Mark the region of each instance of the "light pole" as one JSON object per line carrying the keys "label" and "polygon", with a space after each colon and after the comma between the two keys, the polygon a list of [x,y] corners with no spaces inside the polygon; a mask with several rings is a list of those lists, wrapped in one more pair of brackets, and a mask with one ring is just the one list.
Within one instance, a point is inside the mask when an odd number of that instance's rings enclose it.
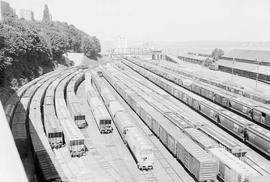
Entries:
{"label": "light pole", "polygon": [[259,72],[258,74],[259,70],[259,62],[257,58],[256,60],[257,64],[257,68],[256,79],[256,87],[257,89],[258,80]]}

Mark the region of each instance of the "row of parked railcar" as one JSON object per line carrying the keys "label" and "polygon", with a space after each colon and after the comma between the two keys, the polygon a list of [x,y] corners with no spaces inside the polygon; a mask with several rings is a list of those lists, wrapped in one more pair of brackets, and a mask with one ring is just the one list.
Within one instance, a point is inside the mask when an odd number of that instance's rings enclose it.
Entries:
{"label": "row of parked railcar", "polygon": [[[46,76],[50,76],[52,74],[56,74],[56,72],[51,72],[46,74],[45,74],[29,82],[21,87],[14,93],[12,95],[7,101],[4,105],[4,108],[8,123],[9,123],[11,127],[11,125],[14,113],[15,110],[17,105],[19,102],[22,96],[28,88],[36,83],[42,79],[48,77]],[[62,69],[61,71],[63,71]]]}
{"label": "row of parked railcar", "polygon": [[73,118],[78,128],[85,128],[87,125],[86,116],[82,108],[82,104],[80,100],[76,95],[75,92],[77,91],[78,87],[82,82],[84,79],[84,72],[82,72],[73,77],[67,86],[66,93],[66,102],[71,115]]}
{"label": "row of parked railcar", "polygon": [[[101,133],[109,133],[113,132],[112,121],[111,117],[104,104],[93,87],[92,84],[94,81],[95,83],[98,76],[97,72],[93,71],[90,72],[85,74],[86,80],[86,86],[87,100],[90,107],[95,121],[100,132]],[[97,84],[96,87],[99,92],[101,91],[101,87],[100,84]]]}
{"label": "row of parked railcar", "polygon": [[[206,100],[187,90],[174,84],[139,66],[133,63],[128,61],[124,61],[124,63],[132,68],[165,90],[191,107],[200,113],[204,115],[213,121],[220,126],[224,128],[228,131],[232,133],[237,137],[253,146],[265,154],[269,157],[270,155],[270,132],[262,127],[259,126],[215,104]],[[187,88],[188,84],[186,86],[183,82],[183,86]]]}
{"label": "row of parked railcar", "polygon": [[[29,114],[29,128],[34,157],[36,166],[40,170],[38,174],[40,178],[39,181],[67,181],[65,174],[51,147],[50,142],[47,137],[46,131],[43,130],[46,124],[42,122],[42,104],[45,97],[45,93],[50,83],[52,83],[56,79],[55,75],[54,77],[46,79],[46,82],[44,82],[34,95],[30,105]],[[61,76],[61,74],[56,75]]]}
{"label": "row of parked railcar", "polygon": [[49,78],[54,76],[57,73],[52,73],[51,75],[47,75],[46,79],[45,77],[44,77],[34,84],[30,85],[29,86],[24,92],[21,96],[21,98],[16,107],[13,113],[13,119],[12,117],[11,127],[13,135],[16,145],[22,158],[26,156],[28,152],[28,147],[27,149],[28,144],[27,123],[27,118],[29,106],[31,100],[33,95],[36,91],[42,84],[44,82]]}
{"label": "row of parked railcar", "polygon": [[228,108],[254,121],[255,122],[260,124],[270,129],[270,108],[268,105],[254,101],[248,98],[243,97],[233,93],[229,93],[228,91],[215,87],[209,84],[201,83],[197,81],[191,79],[191,78],[178,75],[175,74],[158,66],[143,63],[143,65],[138,61],[131,59],[141,66],[143,66],[149,70],[163,76],[165,78],[183,87],[183,82],[189,82],[189,85],[185,88],[198,94],[226,108]]}
{"label": "row of parked railcar", "polygon": [[[270,102],[270,98],[264,95],[257,93],[251,92],[253,91],[245,90],[244,88],[231,85],[221,82],[218,80],[214,78],[208,77],[210,76],[206,76],[196,73],[193,72],[195,71],[190,71],[186,69],[184,69],[180,66],[178,64],[170,63],[167,61],[161,61],[159,65],[164,68],[168,70],[172,71],[181,75],[191,78],[195,80],[198,80],[205,83],[215,86],[228,91],[235,94],[243,96],[262,103],[269,104]],[[148,60],[150,61],[147,62],[157,65],[157,62]]]}
{"label": "row of parked railcar", "polygon": [[[116,69],[123,72],[126,75],[122,75],[122,77],[128,76],[132,78],[149,89],[150,90],[154,92],[150,94],[152,97],[157,99],[157,101],[147,97],[149,103],[155,104],[154,105],[154,106],[164,112],[164,113],[169,112],[167,108],[172,109],[176,112],[177,112],[177,116],[179,116],[187,122],[185,127],[190,126],[188,123],[197,128],[201,131],[203,132],[213,139],[222,146],[228,151],[237,157],[243,157],[247,152],[248,151],[246,146],[240,142],[229,135],[224,135],[224,133],[221,128],[220,130],[218,127],[210,126],[208,122],[203,121],[193,117],[190,114],[186,113],[179,109],[174,104],[169,101],[171,96],[169,96],[171,95],[157,86],[152,84],[150,84],[144,80],[142,80],[138,78],[139,74],[133,71],[132,70],[132,69],[125,65],[121,63],[115,63],[115,66],[113,65]],[[166,114],[166,117],[172,118],[173,115],[169,114]],[[158,93],[158,97],[154,97],[154,93]],[[166,104],[166,107],[162,106],[162,104],[160,103]],[[133,83],[135,82],[133,81],[128,81]],[[184,128],[184,124],[180,124],[183,126]],[[127,70],[125,71],[121,71],[123,70]],[[158,101],[162,100],[162,102]],[[138,87],[141,88],[143,87]]]}
{"label": "row of parked railcar", "polygon": [[[178,118],[174,117],[172,118],[167,118],[173,123],[181,123],[179,128],[202,148],[216,158],[219,162],[219,166],[223,165],[224,166],[219,168],[219,175],[223,180],[228,181],[237,181],[236,178],[241,181],[243,181],[249,176],[260,176],[260,174],[243,162],[238,159],[218,145],[218,143],[213,140],[205,134],[199,130],[194,128],[190,128],[191,126],[183,119]],[[138,94],[138,88],[143,88],[142,85],[137,85],[137,90],[136,88],[135,79],[133,80],[127,78],[122,74],[118,74],[118,79],[121,79],[123,83]],[[150,96],[156,95],[152,92],[148,92],[150,93],[145,95],[141,92],[140,96],[151,105],[156,108],[166,117],[169,113],[172,114],[172,111],[166,110],[166,112],[162,109],[158,109],[154,103],[153,105],[153,101],[147,99],[147,97],[152,97]],[[162,132],[160,135],[160,139],[169,143],[165,143],[166,146],[170,144],[166,138],[166,133]],[[158,98],[156,99],[161,103],[166,103],[165,100],[166,99]],[[127,75],[131,75],[130,71],[128,71]],[[167,147],[170,149],[172,146]],[[228,161],[229,158],[232,161]],[[236,164],[238,166],[235,168]],[[225,168],[227,168],[225,172]],[[217,156],[215,155],[220,154]],[[225,157],[225,162],[224,160]]]}
{"label": "row of parked railcar", "polygon": [[66,88],[68,83],[73,77],[79,73],[78,71],[77,71],[63,79],[56,88],[55,95],[55,105],[57,117],[60,122],[61,125],[63,130],[64,136],[65,145],[67,146],[70,153],[72,157],[77,156],[81,157],[80,156],[84,155],[86,151],[86,147],[84,143],[84,137],[80,130],[78,128],[75,122],[70,114],[65,101],[65,96],[64,96]]}
{"label": "row of parked railcar", "polygon": [[[228,108],[237,112],[252,120],[257,123],[259,123],[264,126],[270,128],[270,108],[268,105],[254,101],[248,98],[243,97],[215,87],[208,84],[199,83],[198,81],[191,81],[190,78],[185,77],[177,75],[173,73],[169,73],[161,68],[156,66],[147,66],[147,69],[152,70],[160,74],[164,75],[164,78],[168,79],[181,86],[183,86],[183,82],[186,80],[190,80],[190,85],[186,88],[212,101],[224,107]],[[163,72],[167,72],[166,76]]]}
{"label": "row of parked railcar", "polygon": [[138,95],[124,84],[118,76],[117,78],[117,72],[111,68],[106,68],[103,73],[105,77],[108,81],[123,98],[131,107],[144,121],[148,126],[156,135],[161,141],[186,168],[198,181],[206,181],[215,180],[217,175],[217,161],[190,139],[186,136],[174,125],[170,122],[161,114],[148,104]]}
{"label": "row of parked railcar", "polygon": [[100,88],[100,94],[105,104],[105,105],[109,112],[111,117],[114,121],[115,125],[117,128],[124,142],[130,150],[136,160],[137,166],[140,170],[146,170],[153,169],[154,156],[152,147],[141,132],[133,122],[129,114],[117,100],[115,97],[104,83],[99,77],[98,74],[93,74],[92,77],[95,85]]}
{"label": "row of parked railcar", "polygon": [[55,92],[56,88],[62,80],[74,72],[74,70],[72,69],[61,74],[50,84],[46,90],[46,94],[45,95],[43,105],[43,121],[46,134],[50,144],[52,148],[59,148],[63,146],[64,146],[64,135],[62,127],[56,115],[55,104]]}

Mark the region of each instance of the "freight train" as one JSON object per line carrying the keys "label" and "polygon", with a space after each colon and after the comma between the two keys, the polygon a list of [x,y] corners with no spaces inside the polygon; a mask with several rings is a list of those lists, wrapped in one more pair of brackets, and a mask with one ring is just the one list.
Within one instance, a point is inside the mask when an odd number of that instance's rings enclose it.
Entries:
{"label": "freight train", "polygon": [[98,77],[103,74],[96,74],[92,70],[92,76],[94,84],[99,88],[100,94],[110,114],[113,119],[116,126],[124,142],[127,146],[136,160],[137,166],[140,170],[149,170],[153,169],[154,157],[152,146],[148,142],[145,137],[137,127],[132,121],[129,115],[122,106],[113,95],[109,89],[104,85],[102,80]]}
{"label": "freight train", "polygon": [[[113,132],[113,130],[111,118],[101,99],[99,98],[91,84],[93,78],[93,74],[96,74],[94,73],[86,73],[91,75],[85,76],[88,81],[86,81],[86,88],[89,90],[86,90],[87,98],[88,103],[91,109],[92,114],[100,132],[101,133],[109,133]],[[99,86],[98,88],[97,86],[98,90],[100,90]]]}
{"label": "freight train", "polygon": [[[235,93],[230,92],[205,83],[199,82],[193,79],[183,76],[177,75],[169,71],[169,72],[160,67],[154,65],[146,64],[144,61],[144,65],[140,62],[133,59],[128,59],[138,65],[142,66],[151,71],[183,87],[184,82],[189,82],[189,85],[185,88],[218,104],[224,107],[232,110],[246,117],[251,120],[264,126],[270,129],[270,109],[269,105],[261,103],[239,95]],[[170,69],[168,66],[166,68]]]}
{"label": "freight train", "polygon": [[[157,76],[157,72],[154,73],[146,70],[143,64],[133,60],[129,61],[125,60],[122,62],[162,88],[169,93],[200,113],[210,119],[215,123],[230,132],[243,141],[253,146],[265,154],[270,158],[270,131],[267,130],[227,110],[203,98],[199,97],[195,94],[183,88],[172,83],[161,77]],[[183,87],[189,87],[189,82],[183,82]],[[164,73],[163,75],[165,78],[166,76]],[[139,66],[136,64],[142,64]]]}
{"label": "freight train", "polygon": [[[149,100],[145,96],[141,97],[137,94],[135,86],[128,80],[124,84],[124,77],[115,70],[106,69],[103,73],[104,76],[133,109],[144,121],[148,126],[157,136],[161,141],[169,150],[185,167],[198,181],[212,181],[216,180],[217,174],[226,182],[233,182],[244,181],[249,176],[260,176],[260,174],[243,162],[221,147],[215,142],[204,134],[199,130],[190,128],[186,128],[184,133],[176,127],[172,122],[168,122],[165,117],[158,113],[155,109],[142,100]],[[197,143],[193,142],[193,141],[197,138]],[[182,120],[177,120],[180,122],[185,122]]]}

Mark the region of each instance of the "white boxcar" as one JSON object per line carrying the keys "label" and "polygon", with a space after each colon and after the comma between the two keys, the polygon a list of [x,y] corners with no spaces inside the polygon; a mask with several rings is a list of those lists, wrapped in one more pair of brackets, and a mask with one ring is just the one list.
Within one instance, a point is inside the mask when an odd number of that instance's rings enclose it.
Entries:
{"label": "white boxcar", "polygon": [[84,137],[81,132],[75,124],[70,115],[65,105],[65,101],[62,99],[56,99],[56,103],[55,101],[56,107],[57,115],[63,130],[65,142],[71,154],[71,156],[83,156],[86,151],[86,149],[84,143]]}
{"label": "white boxcar", "polygon": [[63,133],[62,128],[59,121],[58,120],[54,114],[45,114],[44,117],[44,126],[47,137],[52,148],[58,148],[62,146],[64,142],[63,141]]}
{"label": "white boxcar", "polygon": [[125,112],[118,112],[114,115],[114,119],[113,117],[116,126],[124,141],[125,144],[126,142],[126,135],[129,129],[132,128],[136,127],[136,126],[131,120]]}
{"label": "white boxcar", "polygon": [[129,148],[135,158],[137,165],[140,170],[144,170],[153,169],[154,156],[152,146],[147,142],[145,138],[140,131],[136,128],[130,128],[126,134],[126,141]]}
{"label": "white boxcar", "polygon": [[113,118],[114,118],[116,113],[119,112],[125,111],[124,110],[124,109],[122,105],[118,103],[120,102],[116,101],[113,101],[115,102],[110,102],[109,107],[108,105],[108,109],[112,117]]}
{"label": "white boxcar", "polygon": [[102,97],[107,107],[109,107],[110,102],[116,101],[116,99],[112,93],[110,92],[106,92],[108,93],[104,93],[103,92]]}
{"label": "white boxcar", "polygon": [[92,97],[94,98],[90,98],[90,104],[91,110],[92,112],[97,125],[100,131],[100,133],[109,133],[113,131],[113,129],[111,125],[111,118],[109,114],[102,101],[97,97]]}
{"label": "white boxcar", "polygon": [[245,182],[248,177],[256,177],[261,176],[260,174],[248,165],[223,148],[213,148],[208,150],[210,154],[212,154],[219,162],[219,175],[224,181],[225,182]]}

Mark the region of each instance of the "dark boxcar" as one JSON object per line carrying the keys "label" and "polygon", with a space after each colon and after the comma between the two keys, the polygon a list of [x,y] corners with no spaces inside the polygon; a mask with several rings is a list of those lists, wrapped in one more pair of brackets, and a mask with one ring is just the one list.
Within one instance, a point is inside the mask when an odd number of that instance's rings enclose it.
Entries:
{"label": "dark boxcar", "polygon": [[257,106],[253,108],[253,110],[252,114],[253,120],[266,126],[270,128],[270,109],[258,106]]}
{"label": "dark boxcar", "polygon": [[223,106],[228,107],[229,105],[229,100],[228,96],[226,96],[219,92],[215,92],[215,96],[214,101],[219,104]]}
{"label": "dark boxcar", "polygon": [[221,108],[217,106],[216,106],[210,102],[208,101],[201,101],[200,104],[200,112],[207,117],[215,121],[216,122],[218,122],[218,117],[217,117],[219,112],[222,111],[222,108]]}
{"label": "dark boxcar", "polygon": [[219,115],[219,124],[235,135],[243,140],[244,140],[244,136],[245,130],[249,125],[252,125],[252,123],[246,119],[243,118],[229,111],[225,110],[223,110]]}
{"label": "dark boxcar", "polygon": [[253,104],[248,102],[246,99],[236,98],[231,98],[230,101],[230,108],[250,118],[251,118],[251,113],[253,106]]}
{"label": "dark boxcar", "polygon": [[247,128],[246,141],[246,142],[252,145],[256,148],[264,153],[268,156],[270,156],[270,131],[267,130],[259,126],[253,125]]}

